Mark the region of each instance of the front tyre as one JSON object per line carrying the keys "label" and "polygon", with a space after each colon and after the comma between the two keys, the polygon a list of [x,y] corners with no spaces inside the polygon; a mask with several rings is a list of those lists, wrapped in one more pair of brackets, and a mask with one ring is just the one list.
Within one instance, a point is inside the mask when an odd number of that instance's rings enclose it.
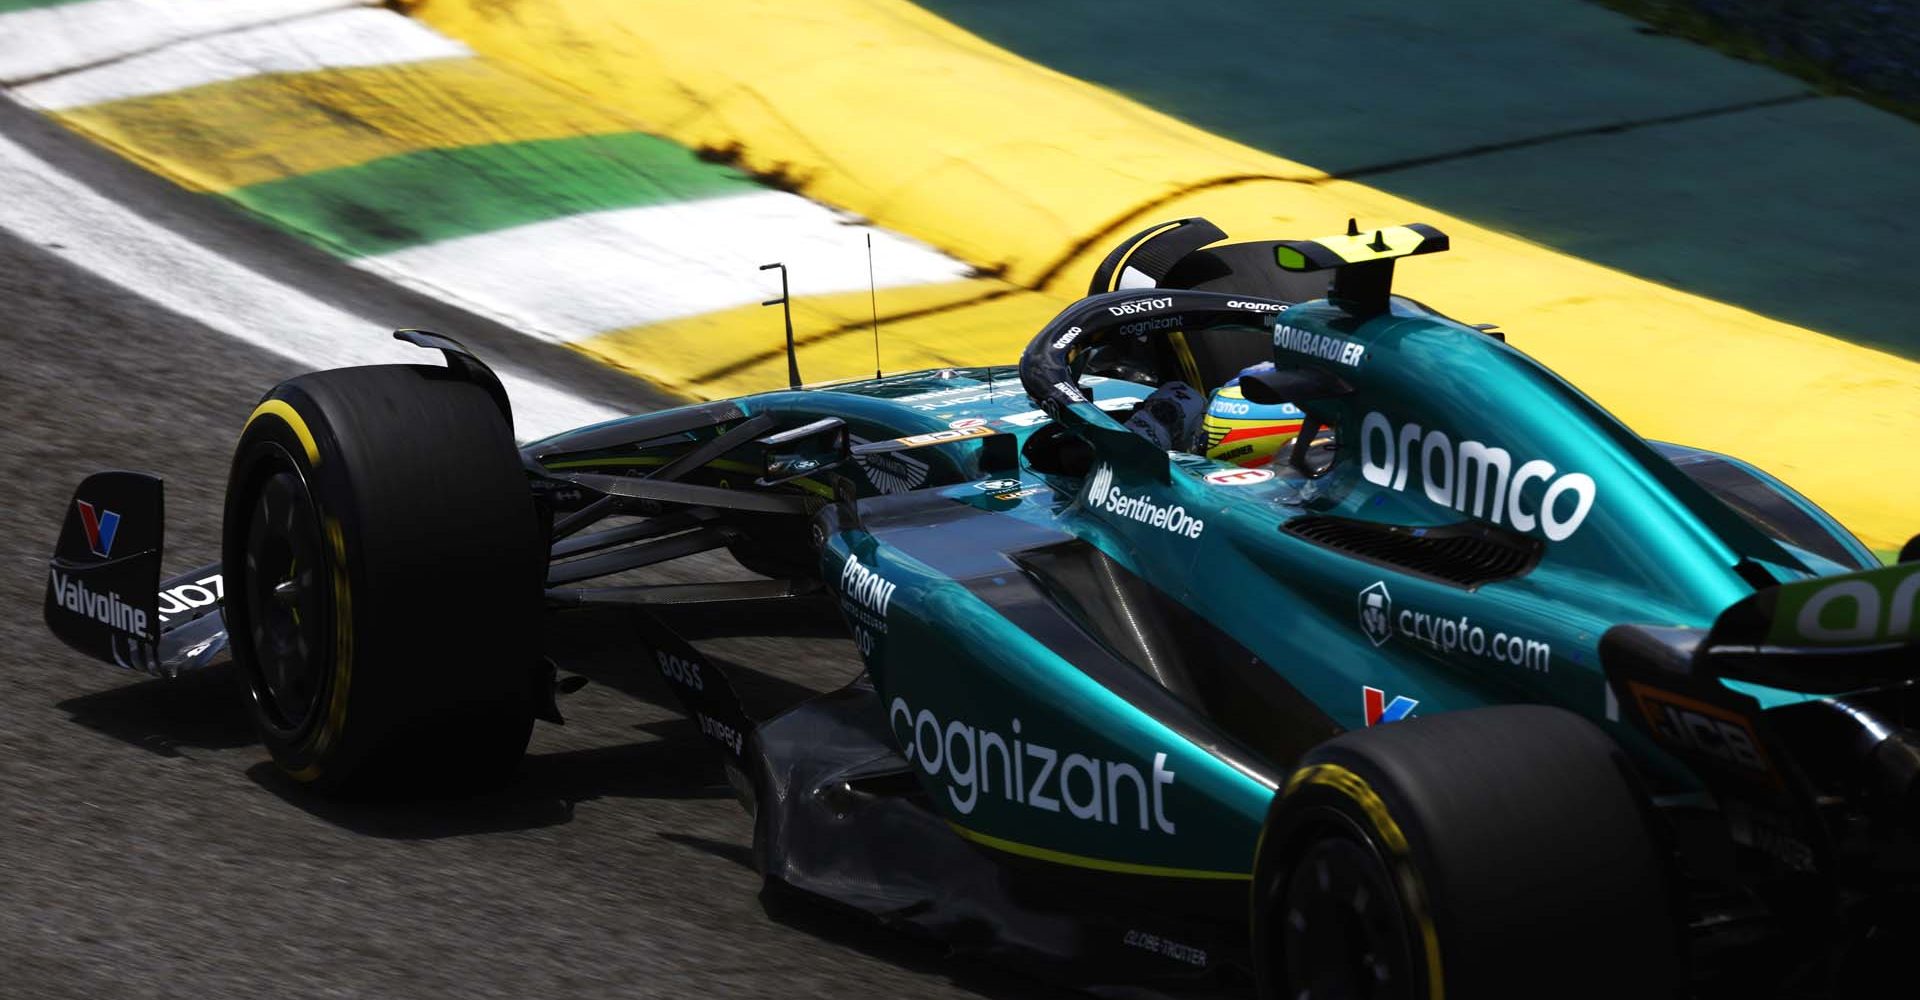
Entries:
{"label": "front tyre", "polygon": [[272,389],[247,421],[230,472],[223,530],[227,627],[235,661],[248,687],[253,720],[277,765],[293,778],[331,792],[463,790],[494,781],[524,753],[534,713],[546,545],[506,419],[487,392],[443,368],[395,365],[335,370],[299,376]]}
{"label": "front tyre", "polygon": [[1678,938],[1666,870],[1636,778],[1620,749],[1600,730],[1571,712],[1539,706],[1502,706],[1411,720],[1343,734],[1308,752],[1274,801],[1257,855],[1253,891],[1253,950],[1262,998],[1392,998],[1396,1000],[1525,996],[1600,998],[1672,996],[1678,985]]}

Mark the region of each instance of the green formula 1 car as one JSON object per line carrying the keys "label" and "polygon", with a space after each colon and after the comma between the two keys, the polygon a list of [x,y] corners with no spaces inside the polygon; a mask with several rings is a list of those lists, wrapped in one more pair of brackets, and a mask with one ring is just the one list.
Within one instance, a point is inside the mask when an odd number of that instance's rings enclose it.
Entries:
{"label": "green formula 1 car", "polygon": [[[1085,297],[1035,336],[1017,365],[906,373],[789,390],[638,415],[516,447],[508,398],[488,369],[452,339],[413,330],[397,336],[444,352],[448,366],[388,366],[305,374],[269,391],[240,436],[228,484],[221,562],[162,582],[160,480],[110,471],[81,484],[51,565],[44,615],[53,632],[90,655],[169,676],[232,655],[266,745],[284,771],[331,794],[470,787],[514,767],[536,718],[558,719],[559,680],[541,638],[581,613],[630,615],[645,639],[633,662],[660,674],[714,748],[755,821],[755,858],[769,882],[1098,992],[1315,998],[1650,997],[1737,991],[1845,992],[1900,964],[1920,865],[1919,563],[1883,566],[1839,524],[1773,477],[1729,457],[1645,440],[1499,336],[1390,293],[1397,259],[1447,249],[1446,236],[1419,224],[1317,240],[1232,243],[1203,219],[1157,225],[1112,252]],[[725,673],[689,639],[825,631],[850,637],[867,669],[842,690],[750,717]],[[1297,413],[1290,441],[1269,466],[1221,462],[1202,443],[1158,441],[1130,421],[1173,382],[1207,394],[1237,377],[1238,400]],[[724,548],[751,579],[667,584],[622,574]]]}

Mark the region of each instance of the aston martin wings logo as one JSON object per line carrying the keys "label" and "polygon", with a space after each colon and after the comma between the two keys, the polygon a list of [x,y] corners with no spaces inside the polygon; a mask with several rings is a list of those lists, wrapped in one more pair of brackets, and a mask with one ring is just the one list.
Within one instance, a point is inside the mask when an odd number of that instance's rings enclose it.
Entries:
{"label": "aston martin wings logo", "polygon": [[[856,463],[876,489],[885,494],[898,494],[912,491],[926,482],[930,469],[929,464],[899,452],[887,452],[863,454],[856,451],[853,455]],[[857,445],[870,443],[865,439],[855,436],[850,440]]]}

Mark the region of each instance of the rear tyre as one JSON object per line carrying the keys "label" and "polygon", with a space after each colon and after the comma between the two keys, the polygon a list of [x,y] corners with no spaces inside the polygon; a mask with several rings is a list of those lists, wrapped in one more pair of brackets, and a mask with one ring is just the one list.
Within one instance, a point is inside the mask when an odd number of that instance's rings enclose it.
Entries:
{"label": "rear tyre", "polygon": [[515,765],[528,743],[536,700],[546,545],[506,419],[487,392],[436,366],[380,366],[309,373],[278,385],[255,410],[241,436],[229,478],[223,533],[227,625],[234,658],[248,689],[254,722],[278,766],[296,780],[339,794],[463,791],[495,781]]}
{"label": "rear tyre", "polygon": [[1502,706],[1400,722],[1341,735],[1308,752],[1272,806],[1256,860],[1253,903],[1253,949],[1262,998],[1411,998],[1541,996],[1596,998],[1673,996],[1679,986],[1678,937],[1666,871],[1637,779],[1620,749],[1599,729],[1571,712],[1539,706]]}

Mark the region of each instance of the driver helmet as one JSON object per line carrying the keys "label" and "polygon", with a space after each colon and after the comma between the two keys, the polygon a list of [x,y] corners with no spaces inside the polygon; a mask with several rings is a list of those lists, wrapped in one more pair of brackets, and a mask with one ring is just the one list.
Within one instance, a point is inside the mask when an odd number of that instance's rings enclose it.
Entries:
{"label": "driver helmet", "polygon": [[1211,394],[1202,422],[1204,453],[1209,458],[1248,468],[1270,465],[1280,451],[1298,435],[1305,413],[1291,403],[1259,404],[1246,400],[1239,385],[1243,377],[1273,370],[1273,362],[1264,362],[1245,369]]}

